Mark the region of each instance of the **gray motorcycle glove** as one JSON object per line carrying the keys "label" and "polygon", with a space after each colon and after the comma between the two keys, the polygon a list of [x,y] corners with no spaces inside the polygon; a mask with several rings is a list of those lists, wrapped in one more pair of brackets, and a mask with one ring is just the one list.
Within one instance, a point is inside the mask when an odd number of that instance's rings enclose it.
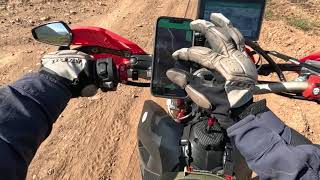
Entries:
{"label": "gray motorcycle glove", "polygon": [[39,72],[53,77],[66,85],[72,93],[72,97],[80,97],[78,96],[87,97],[94,96],[97,92],[98,88],[95,84],[93,74],[93,58],[89,55],[79,51],[75,50],[61,50],[44,55],[41,60],[42,67],[41,67]]}
{"label": "gray motorcycle glove", "polygon": [[226,128],[235,123],[229,117],[231,113],[230,110],[242,107],[251,103],[253,96],[250,90],[256,83],[258,75],[254,63],[244,54],[244,39],[240,32],[235,28],[233,26],[230,21],[221,14],[212,14],[211,17],[212,23],[204,20],[196,20],[191,23],[191,30],[197,31],[204,34],[211,48],[203,47],[194,47],[181,49],[173,53],[173,57],[177,60],[191,61],[199,64],[211,71],[215,78],[210,81],[204,80],[190,74],[191,73],[176,69],[170,69],[167,73],[168,78],[176,84],[185,89],[191,99],[201,107],[212,110],[213,115],[216,117],[221,125]]}

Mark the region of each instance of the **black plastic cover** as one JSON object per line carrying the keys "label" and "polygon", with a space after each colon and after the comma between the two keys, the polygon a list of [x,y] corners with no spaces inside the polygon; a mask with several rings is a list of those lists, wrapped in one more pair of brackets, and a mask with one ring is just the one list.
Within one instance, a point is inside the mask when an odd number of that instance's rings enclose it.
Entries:
{"label": "black plastic cover", "polygon": [[211,132],[207,132],[206,128],[207,128],[207,121],[201,121],[193,126],[190,135],[190,140],[192,148],[192,155],[193,161],[192,166],[200,170],[206,170],[210,171],[218,168],[223,166],[224,149],[226,144],[225,140],[224,135],[221,129],[217,124],[213,126]]}
{"label": "black plastic cover", "polygon": [[[195,169],[211,171],[215,172],[223,169],[224,163],[223,165],[226,142],[226,135],[219,126],[218,124],[215,124],[209,132],[206,131],[207,123],[206,121],[202,121],[193,126],[190,133],[190,140],[192,148],[192,157],[193,161],[191,164]],[[234,148],[232,151],[232,161],[234,165],[233,170],[237,178],[241,180],[247,180],[251,179],[252,172],[249,168],[246,162],[238,150]]]}
{"label": "black plastic cover", "polygon": [[179,145],[183,129],[183,126],[175,122],[166,112],[161,106],[152,101],[146,101],[142,112],[140,121],[138,127],[138,145],[139,151],[140,163],[142,178],[146,180],[153,179],[161,179],[161,176],[166,172],[171,172],[175,170],[179,164],[179,158],[181,155],[181,149]]}

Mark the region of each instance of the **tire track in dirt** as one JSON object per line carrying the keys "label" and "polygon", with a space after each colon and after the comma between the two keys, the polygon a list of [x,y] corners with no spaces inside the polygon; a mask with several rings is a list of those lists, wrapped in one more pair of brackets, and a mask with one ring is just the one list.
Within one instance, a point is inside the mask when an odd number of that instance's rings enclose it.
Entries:
{"label": "tire track in dirt", "polygon": [[[59,132],[53,132],[53,134],[58,133],[54,138],[49,141],[45,149],[41,154],[45,154],[44,160],[42,162],[37,168],[41,168],[42,166],[49,167],[51,166],[55,172],[52,176],[46,176],[45,173],[39,174],[40,177],[51,179],[64,179],[67,177],[71,177],[71,179],[76,179],[80,177],[86,179],[110,179],[117,156],[117,151],[121,138],[128,127],[124,117],[126,116],[126,106],[132,106],[135,100],[129,94],[125,95],[125,98],[119,98],[120,101],[109,101],[114,97],[123,95],[120,87],[119,92],[108,93],[108,95],[100,94],[101,97],[97,100],[81,99],[79,103],[73,102],[70,104],[71,108],[66,110],[60,120],[69,120],[62,125],[57,124],[58,127],[53,127]],[[136,90],[132,89],[128,92],[137,92]],[[109,110],[114,110],[117,109],[116,112]],[[62,154],[62,158],[58,156]]]}

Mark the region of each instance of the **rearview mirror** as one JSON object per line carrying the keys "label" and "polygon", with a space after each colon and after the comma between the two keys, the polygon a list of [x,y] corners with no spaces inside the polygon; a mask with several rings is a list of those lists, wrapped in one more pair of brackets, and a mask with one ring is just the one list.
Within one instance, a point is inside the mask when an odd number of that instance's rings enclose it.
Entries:
{"label": "rearview mirror", "polygon": [[32,34],[35,39],[40,42],[42,42],[48,44],[59,46],[68,46],[71,44],[72,40],[72,33],[69,27],[63,22],[50,22],[50,23],[42,25],[39,26],[33,29],[32,30]]}

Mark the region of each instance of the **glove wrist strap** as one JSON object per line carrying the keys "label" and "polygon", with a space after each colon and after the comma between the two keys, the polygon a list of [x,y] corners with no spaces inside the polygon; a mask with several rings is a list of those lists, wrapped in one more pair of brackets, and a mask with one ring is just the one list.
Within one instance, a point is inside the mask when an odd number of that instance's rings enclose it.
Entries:
{"label": "glove wrist strap", "polygon": [[[243,110],[238,113],[240,114],[236,113],[232,115],[238,114],[234,117],[236,117],[240,120],[241,120],[250,115],[255,115],[269,111],[270,111],[266,104],[266,100],[265,99],[254,103],[250,103],[250,104],[243,108],[240,108]],[[235,111],[238,112],[240,111]]]}

